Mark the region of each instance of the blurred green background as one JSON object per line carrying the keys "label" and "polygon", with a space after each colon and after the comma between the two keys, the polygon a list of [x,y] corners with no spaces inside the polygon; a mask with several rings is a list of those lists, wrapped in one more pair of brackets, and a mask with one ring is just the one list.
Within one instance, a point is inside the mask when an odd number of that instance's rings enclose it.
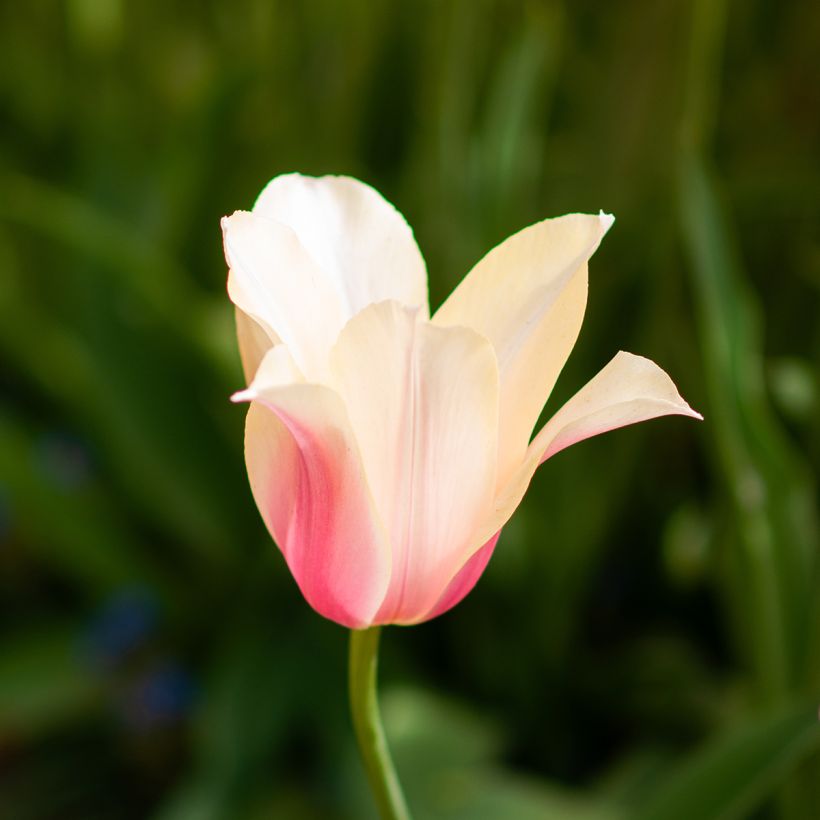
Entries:
{"label": "blurred green background", "polygon": [[475,592],[452,613],[420,627],[385,632],[381,676],[389,733],[416,818],[640,820],[819,817],[820,639],[816,525],[820,356],[820,4],[802,2],[698,0],[345,2],[44,0],[0,3],[0,818],[13,820],[234,820],[373,817],[346,714],[346,633],[306,607],[252,505],[242,458],[243,410],[227,400],[242,385],[221,247],[219,216],[249,206],[267,179],[285,171],[353,174],[373,184],[408,217],[428,262],[434,307],[484,252],[513,231],[549,215],[605,209],[618,221],[591,264],[590,305],[581,338],[548,407],[553,411],[621,348],[649,356],[668,370],[706,423],[666,419],[585,442],[543,466]]}

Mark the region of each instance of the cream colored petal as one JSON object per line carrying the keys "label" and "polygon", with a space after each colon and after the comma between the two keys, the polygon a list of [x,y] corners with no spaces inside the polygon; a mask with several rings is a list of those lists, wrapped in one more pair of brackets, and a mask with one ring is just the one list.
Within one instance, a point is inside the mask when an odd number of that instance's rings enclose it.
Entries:
{"label": "cream colored petal", "polygon": [[419,306],[426,317],[428,308],[426,267],[410,228],[399,212],[371,187],[353,178],[341,176],[308,177],[296,173],[274,178],[262,192],[254,207],[254,212],[288,225],[319,266],[327,273],[339,296],[347,317],[352,317],[368,304],[394,299],[408,306]]}
{"label": "cream colored petal", "polygon": [[563,449],[582,440],[610,430],[667,415],[683,415],[702,420],[702,416],[691,408],[680,395],[669,375],[650,359],[622,351],[559,410],[537,435],[532,444],[533,452],[543,451],[540,458],[542,462]]}
{"label": "cream colored petal", "polygon": [[235,318],[239,350],[246,382],[250,384],[262,360],[269,349],[281,341],[273,331],[265,328],[258,322],[239,308],[235,306]]}
{"label": "cream colored petal", "polygon": [[501,399],[499,447],[499,486],[506,482],[523,459],[536,421],[577,338],[585,311],[587,292],[587,262],[613,221],[611,216],[574,214],[540,222],[517,233],[492,250],[478,263],[435,314],[433,321],[440,325],[464,325],[476,329],[491,341],[496,351],[501,377]]}
{"label": "cream colored petal", "polygon": [[312,378],[319,380],[324,372],[328,354],[345,320],[338,297],[323,272],[301,244],[295,233],[288,227],[258,215],[245,212],[237,212],[222,221],[225,253],[229,266],[228,292],[235,305],[288,347],[301,370]]}
{"label": "cream colored petal", "polygon": [[411,622],[425,616],[441,597],[471,545],[470,537],[493,500],[497,446],[498,378],[494,352],[485,338],[466,328],[439,328],[417,318],[416,312],[391,301],[367,307],[344,328],[332,355],[332,382],[345,401],[376,505],[390,537],[393,569],[388,593],[376,617],[376,623]]}
{"label": "cream colored petal", "polygon": [[538,433],[529,447],[523,464],[501,490],[496,498],[493,511],[474,538],[475,548],[479,547],[501,528],[518,506],[538,465],[559,451],[586,438],[614,429],[658,417],[676,414],[702,419],[681,397],[669,376],[651,360],[625,352],[619,352],[593,379],[563,406]]}
{"label": "cream colored petal", "polygon": [[359,451],[341,398],[326,386],[293,382],[293,362],[281,344],[266,355],[250,388],[234,396],[235,401],[251,401],[246,424],[246,462],[253,494],[260,512],[306,599],[322,615],[351,628],[369,627],[384,597],[390,574],[390,549],[366,482]]}

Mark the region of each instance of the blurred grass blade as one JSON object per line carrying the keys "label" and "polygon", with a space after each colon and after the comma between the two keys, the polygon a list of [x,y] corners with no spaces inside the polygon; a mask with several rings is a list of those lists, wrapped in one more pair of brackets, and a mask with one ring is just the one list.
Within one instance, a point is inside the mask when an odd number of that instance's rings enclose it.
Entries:
{"label": "blurred grass blade", "polygon": [[[106,271],[116,272],[125,286],[170,327],[179,332],[197,349],[208,355],[221,377],[226,379],[234,375],[233,364],[212,332],[212,321],[208,304],[186,270],[134,226],[96,208],[92,203],[39,180],[17,173],[6,171],[0,177],[0,186],[5,194],[0,199],[0,219],[15,228],[22,227],[31,231],[38,239],[44,238],[74,249]],[[218,225],[214,224],[214,241],[219,242]]]}
{"label": "blurred grass blade", "polygon": [[815,705],[810,708],[802,705],[788,707],[762,717],[755,717],[733,728],[687,760],[660,785],[641,807],[629,816],[634,820],[738,820],[749,816],[800,762],[820,749],[820,728]]}
{"label": "blurred grass blade", "polygon": [[[201,409],[191,410],[191,396],[211,369],[188,350],[174,344],[174,336],[150,324],[124,328],[112,306],[120,291],[103,289],[110,285],[102,276],[97,285],[111,304],[95,314],[92,328],[72,314],[69,318],[58,315],[56,306],[32,297],[33,285],[0,234],[0,249],[6,262],[0,300],[4,321],[0,323],[0,351],[17,372],[74,419],[72,424],[82,431],[132,495],[154,518],[176,533],[179,545],[219,562],[223,561],[236,531],[224,485],[225,471],[216,464],[219,445],[229,452],[215,419]],[[165,368],[154,366],[163,355]]]}
{"label": "blurred grass blade", "polygon": [[519,227],[512,216],[530,206],[541,177],[543,158],[540,144],[544,137],[544,122],[551,106],[562,40],[563,20],[561,7],[553,2],[527,8],[526,22],[516,34],[503,56],[489,92],[483,128],[478,137],[475,174],[480,180],[479,199],[489,218],[489,235],[504,234]]}
{"label": "blurred grass blade", "polygon": [[709,392],[708,419],[719,464],[735,514],[742,551],[731,561],[730,577],[735,623],[744,626],[746,649],[752,656],[762,696],[772,704],[807,681],[809,659],[816,639],[812,613],[816,586],[818,537],[814,506],[815,490],[810,474],[795,452],[772,414],[765,391],[760,310],[743,275],[728,222],[720,204],[704,154],[710,137],[716,103],[717,68],[724,25],[725,4],[707,1],[694,6],[687,105],[682,125],[682,147],[679,166],[679,187],[681,227],[699,310],[704,372]]}
{"label": "blurred grass blade", "polygon": [[714,190],[701,160],[691,154],[685,158],[681,175],[681,205],[684,235],[692,261],[691,270],[700,307],[704,354],[704,368],[710,393],[708,417],[713,427],[716,451],[736,515],[744,550],[738,571],[744,575],[736,585],[740,598],[737,603],[749,620],[748,644],[759,653],[756,664],[765,693],[770,697],[781,694],[805,677],[805,665],[814,637],[811,631],[811,608],[815,585],[817,534],[812,508],[813,490],[809,476],[772,417],[763,388],[763,367],[757,311],[736,267]]}

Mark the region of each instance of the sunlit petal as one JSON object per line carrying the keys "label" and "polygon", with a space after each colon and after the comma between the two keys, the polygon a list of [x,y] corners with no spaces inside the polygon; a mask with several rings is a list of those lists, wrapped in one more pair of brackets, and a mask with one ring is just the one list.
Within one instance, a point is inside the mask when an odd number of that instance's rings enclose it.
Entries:
{"label": "sunlit petal", "polygon": [[345,320],[338,297],[325,276],[291,229],[284,225],[258,215],[240,211],[223,219],[223,233],[226,257],[230,267],[228,290],[234,304],[287,346],[303,372],[318,377],[323,373],[328,354]]}
{"label": "sunlit petal", "polygon": [[587,262],[613,221],[611,216],[574,214],[540,222],[517,233],[492,250],[478,263],[436,313],[433,321],[442,325],[463,325],[477,329],[491,341],[496,351],[501,377],[501,400],[499,446],[499,483],[503,484],[521,462],[537,419],[576,340],[585,311],[587,292]]}
{"label": "sunlit petal", "polygon": [[465,558],[476,521],[492,502],[495,483],[498,394],[497,368],[491,345],[479,334],[464,328],[439,328],[419,319],[415,311],[391,301],[366,308],[346,326],[333,353],[332,370],[334,385],[345,401],[377,508],[381,511],[392,547],[393,570],[389,589],[376,622],[410,622],[431,609]]}
{"label": "sunlit petal", "polygon": [[264,189],[253,208],[254,212],[289,226],[332,283],[347,319],[369,304],[387,300],[396,300],[406,305],[420,307],[426,317],[428,308],[426,267],[412,232],[402,215],[375,190],[361,181],[346,176],[325,176],[316,178],[293,173],[274,178]]}
{"label": "sunlit petal", "polygon": [[250,213],[238,212],[223,221],[230,295],[236,306],[237,336],[248,387],[233,399],[251,402],[246,429],[246,459],[255,499],[307,600],[323,615],[348,627],[421,622],[445,612],[470,592],[489,562],[502,528],[519,504],[539,463],[571,444],[610,429],[672,413],[700,418],[682,399],[667,375],[649,360],[621,352],[530,440],[534,425],[577,338],[587,301],[587,263],[614,219],[608,215],[571,215],[538,223],[513,236],[485,256],[429,321],[424,263],[403,217],[369,186],[347,177],[314,178],[291,174],[271,181]]}

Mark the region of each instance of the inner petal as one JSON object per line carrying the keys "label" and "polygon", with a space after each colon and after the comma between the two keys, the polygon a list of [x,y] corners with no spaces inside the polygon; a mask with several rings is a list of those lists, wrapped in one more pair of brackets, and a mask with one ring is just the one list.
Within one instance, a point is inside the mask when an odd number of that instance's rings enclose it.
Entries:
{"label": "inner petal", "polygon": [[331,376],[335,388],[344,398],[360,448],[369,484],[389,537],[393,559],[390,586],[375,622],[408,622],[420,617],[434,605],[464,559],[477,523],[491,503],[495,483],[498,410],[498,372],[491,344],[477,333],[464,328],[438,328],[419,318],[417,312],[390,301],[366,308],[345,327],[331,356]]}

